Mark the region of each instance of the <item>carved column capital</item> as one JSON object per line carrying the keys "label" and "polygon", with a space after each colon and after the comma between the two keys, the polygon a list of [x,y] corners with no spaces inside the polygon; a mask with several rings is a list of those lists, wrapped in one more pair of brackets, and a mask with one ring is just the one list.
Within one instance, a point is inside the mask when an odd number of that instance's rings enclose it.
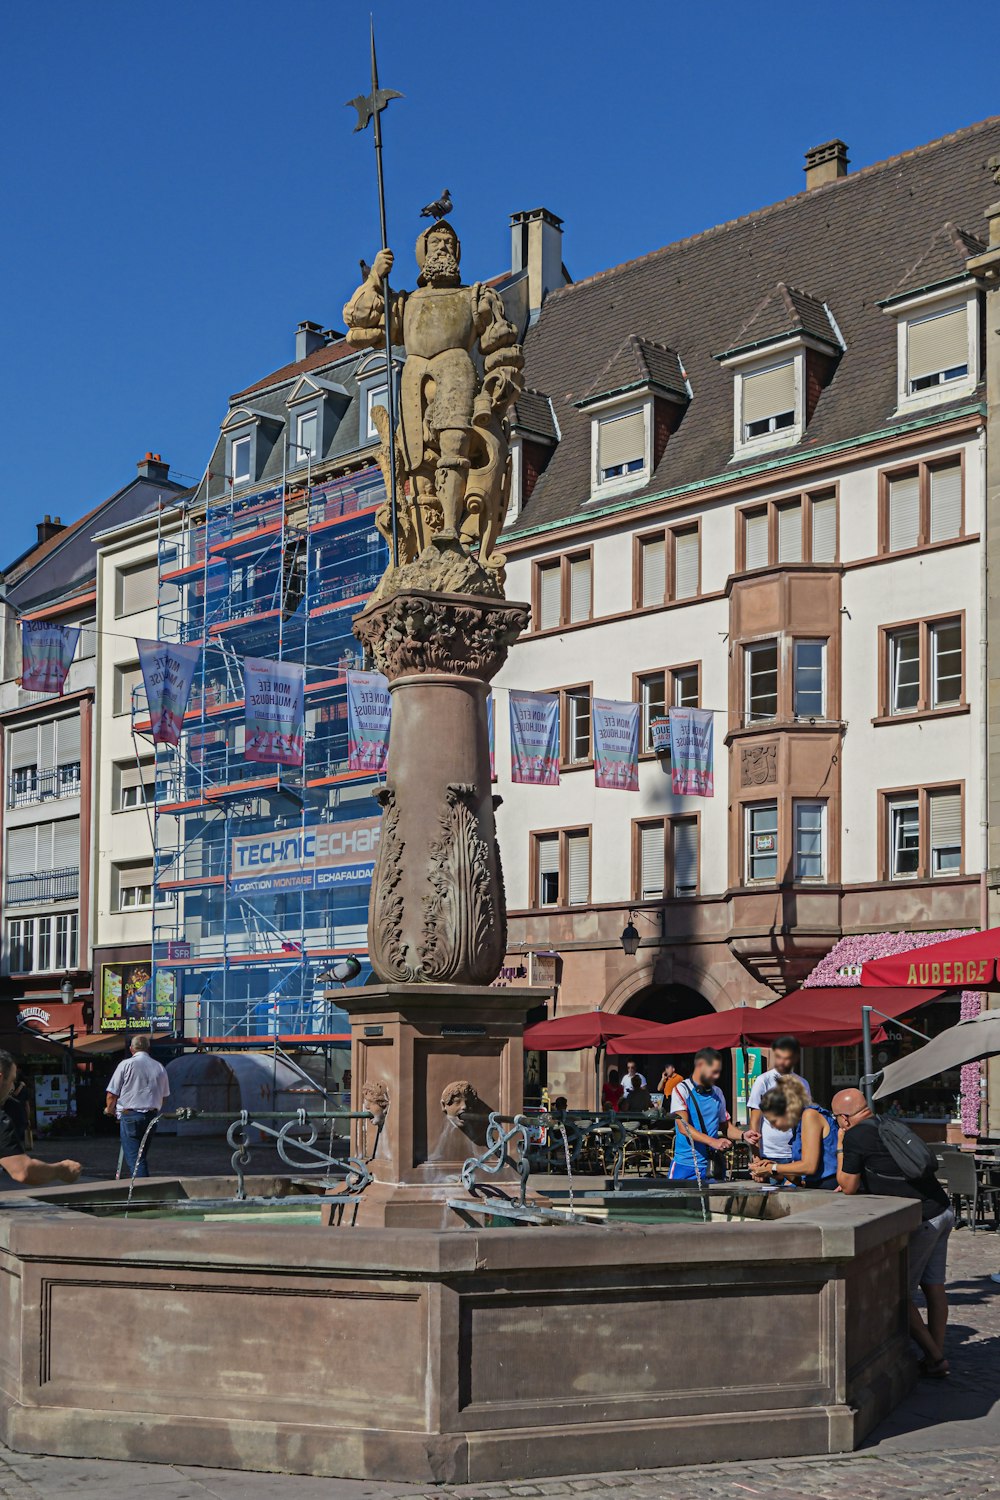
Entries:
{"label": "carved column capital", "polygon": [[529,605],[462,594],[447,594],[413,590],[391,596],[365,610],[354,620],[354,633],[372,656],[377,669],[391,681],[409,674],[442,673],[473,677],[488,683],[504,664],[510,647],[526,626],[530,613]]}

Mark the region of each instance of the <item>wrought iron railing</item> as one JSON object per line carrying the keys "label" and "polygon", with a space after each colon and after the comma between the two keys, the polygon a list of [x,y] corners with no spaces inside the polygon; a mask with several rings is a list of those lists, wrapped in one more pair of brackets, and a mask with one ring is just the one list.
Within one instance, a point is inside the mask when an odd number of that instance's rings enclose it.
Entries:
{"label": "wrought iron railing", "polygon": [[7,902],[9,906],[33,904],[42,902],[75,899],[79,896],[79,867],[37,871],[26,874],[7,875]]}
{"label": "wrought iron railing", "polygon": [[79,795],[81,788],[80,763],[75,763],[39,770],[29,767],[9,773],[7,785],[7,806],[12,808],[36,804],[45,801]]}

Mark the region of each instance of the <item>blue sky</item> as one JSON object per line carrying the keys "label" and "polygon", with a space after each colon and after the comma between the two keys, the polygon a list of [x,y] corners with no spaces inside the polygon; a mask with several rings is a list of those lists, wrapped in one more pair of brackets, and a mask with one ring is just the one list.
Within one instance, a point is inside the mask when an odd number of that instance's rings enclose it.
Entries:
{"label": "blue sky", "polygon": [[[156,0],[36,0],[6,9],[0,83],[0,189],[3,204],[0,402],[7,432],[0,488],[4,541],[0,564],[22,551],[44,511],[73,519],[128,480],[146,449],[159,451],[185,476],[205,466],[229,394],[292,358],[294,326],[305,317],[340,328],[342,305],[378,244],[371,133],[354,135],[345,100],[368,87],[368,4],[349,0]],[[566,265],[577,278],[801,190],[804,149],[838,134],[848,142],[854,169],[1000,111],[994,54],[965,27],[949,25],[938,3],[846,0],[823,14],[800,3],[682,5],[653,0],[611,6],[591,0],[512,0],[494,7],[463,0],[374,0],[381,82],[407,95],[384,115],[390,239],[408,270],[420,205],[450,187],[468,280],[509,265],[508,215],[543,204],[564,218]]]}

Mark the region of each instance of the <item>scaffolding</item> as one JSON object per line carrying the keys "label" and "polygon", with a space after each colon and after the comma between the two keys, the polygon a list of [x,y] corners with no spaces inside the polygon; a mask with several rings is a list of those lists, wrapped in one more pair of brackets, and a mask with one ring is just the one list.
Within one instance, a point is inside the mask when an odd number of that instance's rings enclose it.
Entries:
{"label": "scaffolding", "polygon": [[[178,747],[155,745],[155,782],[149,807],[154,851],[151,998],[155,1024],[204,1045],[325,1044],[343,1036],[347,1018],[324,998],[334,964],[353,956],[360,966],[350,983],[363,984],[370,974],[366,928],[371,866],[351,853],[357,844],[377,840],[378,810],[372,798],[378,775],[349,769],[346,672],[364,664],[350,626],[385,570],[388,549],[373,520],[385,490],[379,470],[373,466],[323,482],[238,493],[218,502],[187,507],[179,527],[161,528],[158,538],[158,634],[162,641],[197,645],[200,655]],[[247,657],[301,663],[305,668],[306,733],[303,766],[279,767],[247,760],[244,733],[243,660]],[[238,880],[233,862],[239,851],[275,841],[304,852],[307,846],[343,847],[344,857],[322,870],[297,868],[288,876],[257,870],[253,881]],[[132,725],[139,763],[150,756],[151,722],[142,686],[133,694]]]}

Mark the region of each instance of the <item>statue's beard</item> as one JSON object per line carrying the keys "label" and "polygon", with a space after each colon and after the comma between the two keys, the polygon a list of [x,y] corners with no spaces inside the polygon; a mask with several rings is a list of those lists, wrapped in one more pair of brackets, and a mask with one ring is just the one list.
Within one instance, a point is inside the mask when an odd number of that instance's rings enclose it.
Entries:
{"label": "statue's beard", "polygon": [[458,261],[454,254],[449,249],[441,249],[426,257],[422,270],[422,278],[425,283],[436,286],[458,285],[460,279]]}

